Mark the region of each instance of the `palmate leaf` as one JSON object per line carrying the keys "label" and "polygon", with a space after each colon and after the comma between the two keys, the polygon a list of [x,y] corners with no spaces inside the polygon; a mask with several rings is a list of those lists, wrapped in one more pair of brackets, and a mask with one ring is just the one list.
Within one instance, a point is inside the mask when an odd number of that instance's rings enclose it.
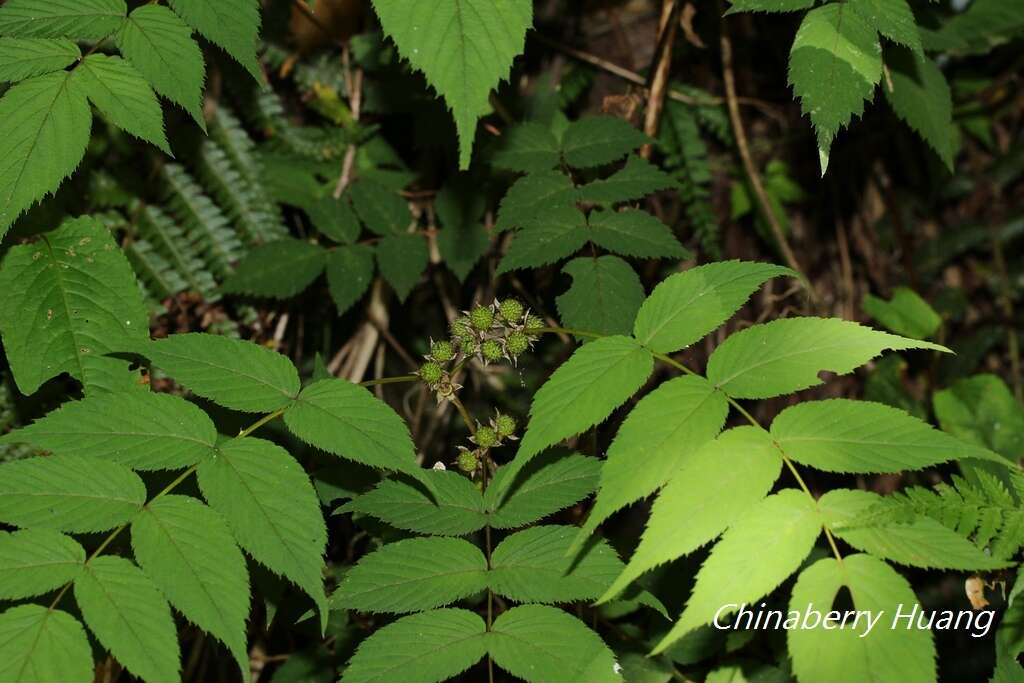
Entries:
{"label": "palmate leaf", "polygon": [[176,630],[169,605],[149,577],[128,560],[114,556],[101,556],[91,560],[74,582],[74,595],[86,623],[103,646],[130,672],[150,683],[174,683],[180,679],[180,657]]}
{"label": "palmate leaf", "polygon": [[575,168],[588,168],[604,165],[621,159],[635,149],[646,143],[653,142],[650,138],[623,119],[612,116],[591,116],[581,118],[569,125],[564,134],[562,142],[562,152],[567,164]]}
{"label": "palmate leaf", "polygon": [[9,609],[0,615],[0,680],[16,683],[51,683],[55,681],[91,681],[94,677],[92,651],[84,629],[75,618],[63,611],[32,604],[23,604]]}
{"label": "palmate leaf", "polygon": [[[794,672],[800,682],[855,680],[883,683],[927,683],[936,681],[935,650],[931,633],[926,630],[889,627],[886,623],[877,623],[868,633],[866,623],[862,618],[857,624],[839,628],[792,629],[786,632]],[[909,583],[883,561],[867,555],[846,555],[841,563],[833,558],[820,559],[800,574],[793,589],[789,609],[802,612],[811,608],[825,614],[832,609],[840,589],[847,588],[853,603],[851,609],[881,616],[883,622],[899,608],[905,615],[918,601]]]}
{"label": "palmate leaf", "polygon": [[168,495],[150,503],[131,525],[131,543],[136,560],[174,607],[188,619],[227,645],[244,675],[249,668],[245,629],[245,623],[249,610],[249,581],[245,559],[235,543],[230,530],[223,517],[194,498],[177,495]]}
{"label": "palmate leaf", "polygon": [[705,444],[715,438],[724,425],[728,410],[725,396],[702,377],[686,375],[667,381],[639,401],[624,421],[610,447],[601,474],[600,489],[594,506],[577,540],[576,548],[609,516],[623,507],[652,493],[664,484]]}
{"label": "palmate leaf", "polygon": [[[81,56],[81,51],[73,41],[62,39],[17,38],[0,38],[0,81],[17,81],[63,69]],[[0,17],[4,9],[0,8]]]}
{"label": "palmate leaf", "polygon": [[[797,569],[810,552],[821,531],[822,522],[813,499],[801,491],[785,488],[754,505],[726,531],[698,572],[696,582],[683,614],[670,631],[653,650],[655,654],[661,652],[687,633],[718,616],[722,617],[739,608],[739,603],[754,602],[773,590]],[[750,561],[751,548],[758,548],[758,561]],[[736,604],[732,610],[723,610],[723,605]]]}
{"label": "palmate leaf", "polygon": [[224,281],[220,289],[225,293],[284,299],[292,297],[307,289],[322,273],[326,264],[328,253],[317,245],[301,240],[288,238],[258,246],[250,251],[238,265],[234,273]]}
{"label": "palmate leaf", "polygon": [[130,392],[102,395],[64,403],[61,407],[29,425],[0,438],[0,443],[25,443],[56,454],[88,457],[113,461],[137,470],[177,469],[187,467],[213,455],[218,433],[212,421],[201,409],[178,396],[145,392]]}
{"label": "palmate leaf", "polygon": [[82,570],[86,558],[84,549],[73,539],[56,531],[40,529],[29,529],[12,532],[0,532],[0,600],[17,600],[37,596],[59,588],[74,579]]}
{"label": "palmate leaf", "polygon": [[169,0],[169,4],[177,14],[202,35],[223,49],[249,71],[251,75],[259,81],[263,79],[256,56],[256,46],[259,35],[260,23],[260,5],[258,0],[220,0],[216,2],[209,2],[205,0]]}
{"label": "palmate leaf", "polygon": [[89,99],[112,124],[141,139],[150,142],[167,153],[171,153],[164,131],[162,110],[156,97],[149,85],[133,67],[121,58],[97,54],[93,54],[85,58],[75,70],[74,77],[80,79],[83,88]]}
{"label": "palmate leaf", "polygon": [[70,38],[80,40],[99,40],[113,33],[121,24],[127,11],[125,0],[8,0],[0,9],[0,35],[47,38]]}
{"label": "palmate leaf", "polygon": [[300,381],[295,367],[287,357],[254,343],[210,334],[190,333],[174,335],[145,343],[137,350],[174,379],[194,393],[225,407],[245,412],[269,412],[288,406],[299,393]]}
{"label": "palmate leaf", "polygon": [[550,210],[542,223],[527,226],[515,235],[497,270],[498,275],[509,271],[543,266],[573,254],[586,244],[587,240],[586,220],[582,213],[574,207],[565,206]]}
{"label": "palmate leaf", "polygon": [[66,371],[83,384],[86,395],[138,387],[126,361],[108,357],[103,354],[128,350],[148,337],[148,315],[130,265],[104,226],[93,218],[84,217],[66,221],[56,231],[43,235],[36,243],[13,247],[0,265],[0,328],[8,360],[19,388],[24,394],[32,394],[46,381]]}
{"label": "palmate leaf", "polygon": [[64,179],[71,174],[81,161],[89,140],[92,117],[85,93],[71,72],[61,71],[29,79],[10,88],[0,99],[0,239],[15,220],[36,201],[55,191]]}
{"label": "palmate leaf", "polygon": [[508,76],[513,58],[524,50],[525,32],[532,25],[532,3],[527,0],[441,0],[427,4],[413,0],[373,0],[384,32],[394,40],[400,52],[416,70],[421,71],[452,111],[459,137],[460,169],[469,168],[478,119],[490,110],[489,95],[499,82]]}
{"label": "palmate leaf", "polygon": [[644,298],[644,290],[639,278],[630,265],[617,256],[606,255],[598,257],[579,257],[567,263],[562,271],[572,277],[572,284],[567,292],[555,298],[562,323],[567,327],[608,335],[629,333],[636,314]]}
{"label": "palmate leaf", "polygon": [[615,597],[644,572],[696,550],[746,514],[748,509],[766,496],[781,472],[782,457],[766,432],[755,427],[743,426],[728,430],[698,449],[685,459],[656,499],[640,543],[625,569],[601,598],[602,602]]}
{"label": "palmate leaf", "polygon": [[915,340],[877,331],[843,319],[806,317],[783,319],[753,326],[732,335],[714,351],[707,365],[707,378],[734,398],[767,398],[797,391],[822,384],[819,374],[822,370],[845,375],[886,350],[926,349],[949,352],[945,347],[928,342]]}
{"label": "palmate leaf", "polygon": [[894,112],[913,129],[936,153],[951,173],[953,168],[956,140],[952,115],[952,98],[950,88],[940,68],[932,61],[922,56],[915,56],[907,50],[892,50],[886,52],[886,64],[890,69],[891,88],[883,88],[887,99]]}

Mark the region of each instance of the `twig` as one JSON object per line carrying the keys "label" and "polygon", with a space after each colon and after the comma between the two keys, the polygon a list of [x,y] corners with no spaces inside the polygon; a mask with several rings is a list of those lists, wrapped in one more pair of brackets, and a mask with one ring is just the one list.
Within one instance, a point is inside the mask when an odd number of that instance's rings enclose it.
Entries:
{"label": "twig", "polygon": [[[680,7],[678,0],[664,0],[659,28],[658,50],[655,55],[655,64],[651,81],[647,106],[645,114],[644,131],[651,138],[656,137],[667,91],[673,48],[678,26],[678,15]],[[646,144],[641,148],[640,155],[645,158],[649,158],[652,150],[652,144]]]}
{"label": "twig", "polygon": [[[363,70],[359,66],[353,71],[350,64],[350,52],[347,45],[342,52],[342,59],[346,85],[349,96],[349,103],[353,123],[358,122],[360,118],[363,81]],[[334,199],[338,200],[351,181],[357,149],[357,144],[351,143],[347,146],[342,165],[342,169],[333,191],[332,195]]]}

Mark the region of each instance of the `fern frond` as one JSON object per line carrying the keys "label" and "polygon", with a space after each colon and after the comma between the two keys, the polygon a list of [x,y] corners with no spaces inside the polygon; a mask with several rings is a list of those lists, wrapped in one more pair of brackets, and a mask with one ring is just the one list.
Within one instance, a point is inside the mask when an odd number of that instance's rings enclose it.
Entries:
{"label": "fern frond", "polygon": [[[152,206],[147,206],[140,211],[135,226],[138,239],[134,242],[144,241],[151,246],[153,251],[166,259],[172,269],[187,284],[180,291],[187,289],[199,293],[209,302],[217,299],[216,284],[212,273],[200,254],[201,248],[187,236],[181,226],[159,208]],[[164,270],[167,289],[173,289],[172,282]]]}
{"label": "fern frond", "polygon": [[707,147],[701,135],[696,112],[699,108],[671,101],[666,109],[665,123],[661,136],[662,147],[666,154],[665,166],[680,182],[680,196],[684,204],[684,210],[704,250],[714,259],[722,258],[719,241],[719,226],[710,199],[710,184],[712,175],[708,157]]}
{"label": "fern frond", "polygon": [[170,211],[183,225],[191,241],[206,255],[205,261],[214,274],[222,277],[231,273],[233,264],[239,260],[244,252],[242,245],[224,213],[205,195],[200,187],[184,168],[176,164],[169,164],[164,167],[162,174],[167,187],[167,200]]}
{"label": "fern frond", "polygon": [[308,158],[327,160],[340,159],[351,141],[349,136],[343,129],[331,127],[298,126],[289,121],[278,95],[268,89],[254,94],[251,99],[251,107],[246,107],[254,123],[263,130],[275,142],[289,152]]}

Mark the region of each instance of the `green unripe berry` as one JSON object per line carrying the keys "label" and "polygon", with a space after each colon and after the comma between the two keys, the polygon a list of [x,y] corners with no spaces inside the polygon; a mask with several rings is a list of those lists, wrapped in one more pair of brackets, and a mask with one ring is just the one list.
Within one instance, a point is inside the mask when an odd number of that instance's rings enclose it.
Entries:
{"label": "green unripe berry", "polygon": [[524,313],[524,307],[517,299],[506,299],[499,304],[499,314],[502,320],[509,323],[518,322]]}
{"label": "green unripe berry", "polygon": [[455,319],[451,324],[451,330],[452,336],[458,338],[472,333],[472,328],[468,316],[463,316]]}
{"label": "green unripe berry", "polygon": [[507,336],[506,343],[508,352],[513,358],[518,356],[528,350],[530,343],[530,338],[524,331],[514,331]]}
{"label": "green unripe berry", "polygon": [[475,452],[467,450],[462,450],[457,457],[457,467],[464,472],[468,474],[473,472],[477,469],[478,463],[478,459]]}
{"label": "green unripe berry", "polygon": [[[545,327],[545,324],[543,320],[533,315],[528,315],[524,323],[525,329],[530,330],[534,330]],[[535,335],[539,333],[534,332],[530,333]]]}
{"label": "green unripe berry", "polygon": [[498,435],[502,438],[512,436],[515,432],[517,425],[516,420],[508,415],[498,414],[494,422],[495,428]]}
{"label": "green unripe berry", "polygon": [[489,362],[495,362],[501,360],[504,356],[504,349],[498,340],[488,339],[481,344],[480,351],[484,359]]}
{"label": "green unripe berry", "polygon": [[423,381],[429,385],[435,385],[439,383],[444,376],[444,371],[439,363],[432,361],[427,361],[419,368],[418,375]]}
{"label": "green unripe berry", "polygon": [[478,330],[484,331],[488,330],[492,327],[494,320],[494,313],[492,309],[486,306],[478,305],[471,311],[469,316],[472,327]]}
{"label": "green unripe berry", "polygon": [[498,445],[499,439],[498,434],[495,429],[488,426],[480,426],[477,430],[474,439],[477,444],[483,448],[490,448]]}
{"label": "green unripe berry", "polygon": [[432,359],[439,362],[446,362],[452,359],[455,354],[454,345],[449,341],[444,340],[440,341],[432,342],[430,354]]}

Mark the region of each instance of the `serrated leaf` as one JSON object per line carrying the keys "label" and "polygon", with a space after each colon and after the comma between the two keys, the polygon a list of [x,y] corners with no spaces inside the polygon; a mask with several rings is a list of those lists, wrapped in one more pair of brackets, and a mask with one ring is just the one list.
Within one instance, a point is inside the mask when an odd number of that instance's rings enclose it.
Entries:
{"label": "serrated leaf", "polygon": [[8,0],[0,9],[0,35],[21,37],[62,38],[98,41],[114,32],[121,24],[127,11],[124,0]]}
{"label": "serrated leaf", "polygon": [[255,343],[205,333],[188,333],[175,335],[152,341],[138,350],[170,376],[195,394],[228,408],[245,412],[270,412],[287,406],[299,394],[300,382],[296,368],[287,357]]}
{"label": "serrated leaf", "polygon": [[[833,609],[839,592],[844,586],[852,599],[852,609],[878,620],[869,631],[866,619],[858,619],[843,627],[800,629],[787,630],[787,639],[794,672],[800,681],[872,680],[881,683],[927,683],[936,681],[935,650],[930,631],[891,627],[885,622],[899,609],[904,615],[919,603],[909,583],[884,562],[866,555],[848,555],[840,562],[833,558],[821,559],[800,573],[793,590],[789,608],[802,614],[812,609],[825,614]],[[885,661],[885,667],[874,664]]]}
{"label": "serrated leaf", "polygon": [[[496,471],[491,484],[483,494],[483,500],[492,528],[509,529],[521,527],[575,504],[594,491],[597,485],[601,464],[597,459],[559,449],[551,449],[537,457],[519,472],[514,482],[506,482],[507,467],[501,467]],[[506,485],[510,485],[509,494],[500,501],[501,493]]]}
{"label": "serrated leaf", "polygon": [[486,199],[470,176],[460,176],[442,187],[435,200],[434,209],[442,227],[436,237],[437,247],[445,263],[462,282],[490,246],[490,237],[481,220],[487,207]]}
{"label": "serrated leaf", "polygon": [[462,539],[434,537],[407,539],[388,544],[362,558],[357,564],[346,572],[331,600],[332,606],[366,612],[405,613],[437,608],[482,591],[488,586],[488,561],[476,546]]}
{"label": "serrated leaf", "polygon": [[169,606],[152,581],[137,567],[126,559],[114,556],[101,556],[91,560],[75,581],[74,594],[86,623],[103,646],[130,672],[150,683],[174,683],[180,680],[180,657],[176,630]]}
{"label": "serrated leaf", "polygon": [[92,116],[85,93],[67,70],[40,76],[18,83],[5,92],[0,100],[0,240],[19,216],[44,196],[55,191],[80,163],[89,140]]}
{"label": "serrated leaf", "polygon": [[43,235],[36,243],[12,247],[0,266],[0,330],[8,360],[19,388],[24,394],[32,394],[46,381],[67,371],[83,384],[87,395],[138,387],[126,361],[107,357],[103,354],[127,350],[148,337],[148,315],[130,265],[104,226],[94,219],[84,217],[66,221],[56,231]]}
{"label": "serrated leaf", "polygon": [[293,297],[308,288],[323,271],[329,254],[320,246],[301,240],[288,238],[257,246],[249,252],[237,266],[235,272],[224,281],[220,289],[226,293],[285,299]]}
{"label": "serrated leaf", "polygon": [[917,339],[925,339],[934,335],[942,323],[942,319],[929,304],[911,289],[904,287],[898,287],[893,290],[892,299],[888,301],[866,294],[861,304],[864,311],[894,333]]}
{"label": "serrated leaf", "polygon": [[487,637],[485,623],[479,615],[464,609],[449,608],[430,611],[405,617],[385,626],[363,641],[343,672],[339,683],[386,683],[400,679],[405,683],[438,683],[460,674],[487,654]]}
{"label": "serrated leaf", "polygon": [[599,257],[581,257],[573,259],[564,266],[563,272],[572,277],[572,284],[567,292],[555,298],[562,324],[568,327],[603,334],[628,334],[638,310],[644,298],[644,290],[639,278],[630,265],[618,257],[608,255]]}
{"label": "serrated leaf", "polygon": [[11,461],[0,465],[0,521],[19,527],[34,527],[79,533],[106,531],[128,521],[140,510],[146,499],[145,486],[138,476],[124,466],[96,459],[71,456],[50,456]]}
{"label": "serrated leaf", "polygon": [[169,0],[169,4],[179,16],[206,38],[223,49],[244,67],[258,82],[263,80],[256,56],[256,50],[260,27],[260,5],[258,0],[219,0],[213,3],[206,0]]}
{"label": "serrated leaf", "polygon": [[343,244],[351,244],[357,240],[361,232],[362,228],[358,218],[347,197],[336,199],[329,194],[309,202],[304,208],[310,220],[319,232],[334,241]]}
{"label": "serrated leaf", "polygon": [[631,338],[622,336],[611,336],[598,339],[577,349],[567,361],[559,367],[536,393],[530,411],[530,420],[514,461],[507,466],[506,482],[511,483],[521,468],[543,450],[600,422],[638,390],[648,378],[653,369],[653,360],[648,351]]}
{"label": "serrated leaf", "polygon": [[846,320],[831,318],[797,317],[756,325],[731,335],[714,352],[708,362],[707,378],[734,398],[765,398],[790,393],[821,384],[819,373],[823,371],[846,374],[887,350],[926,349],[948,352],[945,347],[928,342],[909,339],[871,329]]}
{"label": "serrated leaf", "polygon": [[624,567],[614,550],[602,540],[594,539],[578,553],[569,554],[577,531],[575,527],[550,525],[533,527],[508,536],[493,550],[487,579],[492,591],[518,602],[563,603],[594,599],[604,591]]}
{"label": "serrated leaf", "polygon": [[199,487],[210,506],[225,518],[238,544],[260,563],[294,583],[312,598],[321,614],[321,624],[326,618],[327,608],[321,575],[327,533],[316,493],[306,473],[287,451],[271,442],[253,438],[230,440],[220,448],[217,457],[201,464],[197,471]]}
{"label": "serrated leaf", "polygon": [[385,34],[393,39],[400,53],[416,69],[423,72],[427,80],[451,109],[459,136],[459,165],[462,170],[469,168],[478,119],[490,111],[489,94],[508,75],[513,59],[524,50],[526,30],[532,25],[532,3],[528,0],[440,0],[427,4],[406,0],[374,0],[373,4]]}
{"label": "serrated leaf", "polygon": [[977,453],[977,447],[965,444],[901,410],[878,403],[845,399],[802,402],[786,409],[775,418],[771,426],[771,435],[791,460],[819,469],[832,472],[887,473],[921,469],[951,460],[969,457]]}
{"label": "serrated leaf", "polygon": [[640,543],[625,569],[599,600],[603,603],[617,595],[642,574],[657,566],[692,552],[716,537],[767,495],[780,473],[783,462],[780,454],[765,431],[754,427],[743,426],[728,430],[693,452],[673,474],[656,499]]}
{"label": "serrated leaf", "polygon": [[730,0],[731,5],[725,15],[741,12],[788,12],[797,11],[810,8],[815,4],[816,0]]}
{"label": "serrated leaf", "polygon": [[912,10],[905,0],[851,0],[849,7],[859,14],[865,21],[882,35],[897,43],[909,48],[918,56],[923,58],[924,54],[919,31]]}
{"label": "serrated leaf", "polygon": [[342,379],[332,378],[318,381],[304,388],[284,414],[284,420],[290,431],[304,441],[330,453],[373,467],[420,475],[422,471],[415,463],[415,452],[407,425],[393,409],[366,389]]}
{"label": "serrated leaf", "polygon": [[510,673],[531,683],[596,683],[621,682],[622,678],[617,669],[614,656],[599,636],[577,619],[557,608],[540,605],[521,605],[502,613],[495,621],[491,631],[487,636],[487,648],[496,664]]}
{"label": "serrated leaf", "polygon": [[560,207],[549,212],[542,223],[531,225],[516,233],[497,270],[498,274],[520,269],[541,267],[573,254],[586,244],[588,239],[585,218],[575,207]]}
{"label": "serrated leaf", "polygon": [[369,492],[359,496],[340,508],[336,514],[353,512],[373,516],[396,528],[426,534],[450,536],[462,536],[482,528],[487,521],[486,509],[480,493],[469,479],[454,471],[425,470],[419,477],[430,485],[430,492],[418,481],[401,478],[384,480]]}
{"label": "serrated leaf", "polygon": [[666,483],[699,449],[719,434],[729,411],[725,396],[702,377],[687,375],[669,380],[641,399],[622,423],[607,453],[607,459],[602,467],[600,487],[595,504],[577,540],[577,547],[596,529],[599,524],[619,509],[649,495]]}
{"label": "serrated leaf", "polygon": [[969,541],[932,518],[919,515],[909,522],[895,521],[875,513],[885,502],[884,498],[868,491],[835,489],[828,492],[819,499],[818,506],[832,533],[856,549],[879,558],[910,566],[943,569],[982,570],[1006,567],[1007,563],[986,554]]}
{"label": "serrated leaf", "polygon": [[563,214],[564,210],[575,206],[577,195],[576,189],[568,176],[558,171],[543,171],[526,175],[519,179],[510,187],[501,201],[496,229],[501,230],[542,226],[552,213]]}
{"label": "serrated leaf", "polygon": [[189,620],[224,643],[235,658],[243,674],[248,673],[249,663],[245,623],[249,612],[249,577],[244,557],[235,542],[224,518],[194,498],[177,495],[167,495],[147,505],[131,525],[131,544],[136,560],[174,607]]}
{"label": "serrated leaf", "polygon": [[689,252],[681,246],[670,228],[650,213],[632,208],[628,208],[621,211],[603,211],[591,213],[588,220],[590,241],[608,250],[622,255],[640,258],[688,258]]}
{"label": "serrated leaf", "polygon": [[420,234],[402,234],[400,235],[390,235],[381,239],[376,248],[376,259],[382,276],[394,289],[400,300],[404,302],[428,267],[429,261],[429,253],[426,241]]}
{"label": "serrated leaf", "polygon": [[348,190],[354,210],[369,230],[380,236],[404,234],[412,219],[407,201],[392,189],[372,180],[360,180],[352,185]]}
{"label": "serrated leaf", "polygon": [[352,245],[334,248],[328,255],[326,262],[326,273],[329,292],[340,316],[347,311],[364,295],[372,281],[374,273],[374,258],[372,249],[364,245]]}
{"label": "serrated leaf", "polygon": [[[81,57],[81,51],[73,41],[62,39],[17,38],[0,38],[0,81],[17,81],[63,69]],[[4,8],[0,8],[0,18],[2,18]]]}
{"label": "serrated leaf", "polygon": [[[797,569],[810,552],[821,530],[822,521],[812,497],[801,491],[785,488],[754,505],[724,533],[697,574],[696,582],[683,614],[670,631],[653,650],[654,654],[660,653],[688,632],[717,618],[723,617],[739,608],[740,603],[754,602],[772,591]],[[757,548],[757,561],[751,561],[751,548]],[[732,609],[723,609],[730,604]]]}
{"label": "serrated leaf", "polygon": [[831,144],[840,129],[862,113],[864,101],[870,101],[882,74],[881,49],[876,31],[857,11],[843,3],[833,3],[812,9],[804,17],[792,45],[789,62],[789,83],[800,100],[803,113],[809,115],[816,132],[822,175],[826,172]]}
{"label": "serrated leaf", "polygon": [[534,122],[524,122],[506,130],[500,140],[500,145],[491,162],[497,168],[506,170],[526,173],[549,170],[559,163],[559,142],[548,127]]}
{"label": "serrated leaf", "polygon": [[94,54],[85,58],[74,71],[74,77],[80,80],[82,87],[89,99],[111,123],[138,138],[150,142],[165,152],[171,154],[164,130],[162,109],[152,89],[135,68],[119,57]]}
{"label": "serrated leaf", "polygon": [[160,5],[146,4],[132,11],[116,34],[116,43],[122,54],[150,83],[157,92],[179,105],[189,113],[200,127],[205,131],[205,121],[202,110],[201,99],[205,75],[205,64],[201,50],[191,36],[192,30],[170,10]]}
{"label": "serrated leaf", "polygon": [[212,455],[217,439],[217,431],[212,421],[201,409],[177,396],[147,392],[131,392],[96,396],[64,403],[61,407],[29,425],[0,438],[0,443],[27,443],[35,448],[59,454],[109,460],[139,470],[177,469],[190,466]]}
{"label": "serrated leaf", "polygon": [[935,414],[942,429],[965,442],[989,448],[1014,461],[1024,456],[1024,408],[1018,403],[1003,380],[992,374],[980,374],[954,382],[951,387],[935,392],[932,397]]}
{"label": "serrated leaf", "polygon": [[989,683],[1020,683],[1024,682],[1024,669],[1014,656],[1013,657],[1004,653],[997,656],[997,662],[992,678],[989,679]]}
{"label": "serrated leaf", "polygon": [[16,683],[51,683],[55,681],[91,681],[94,677],[92,651],[84,629],[75,618],[63,611],[32,604],[23,604],[9,609],[0,615],[0,680]]}
{"label": "serrated leaf", "polygon": [[37,596],[59,588],[73,580],[81,571],[86,558],[84,549],[73,539],[55,531],[40,529],[31,529],[12,532],[0,532],[0,600],[18,600]]}
{"label": "serrated leaf", "polygon": [[888,102],[898,117],[908,124],[936,153],[951,173],[953,169],[956,141],[952,112],[952,100],[950,88],[943,73],[934,62],[924,57],[915,57],[907,51],[893,50],[886,53],[886,64],[890,71],[891,88],[883,88]]}
{"label": "serrated leaf", "polygon": [[562,141],[562,151],[567,165],[576,168],[588,168],[605,165],[621,159],[640,146],[654,141],[631,125],[626,120],[612,116],[601,116],[587,116],[571,123],[564,133]]}
{"label": "serrated leaf", "polygon": [[699,266],[665,278],[644,302],[637,315],[634,327],[634,336],[644,345],[656,352],[671,353],[691,345],[726,322],[762,284],[773,277],[788,275],[797,276],[790,269],[769,264],[739,261],[724,261]]}
{"label": "serrated leaf", "polygon": [[577,195],[580,201],[607,205],[636,200],[658,191],[677,188],[678,184],[673,178],[649,162],[636,155],[631,155],[623,168],[607,178],[594,181],[577,189]]}

